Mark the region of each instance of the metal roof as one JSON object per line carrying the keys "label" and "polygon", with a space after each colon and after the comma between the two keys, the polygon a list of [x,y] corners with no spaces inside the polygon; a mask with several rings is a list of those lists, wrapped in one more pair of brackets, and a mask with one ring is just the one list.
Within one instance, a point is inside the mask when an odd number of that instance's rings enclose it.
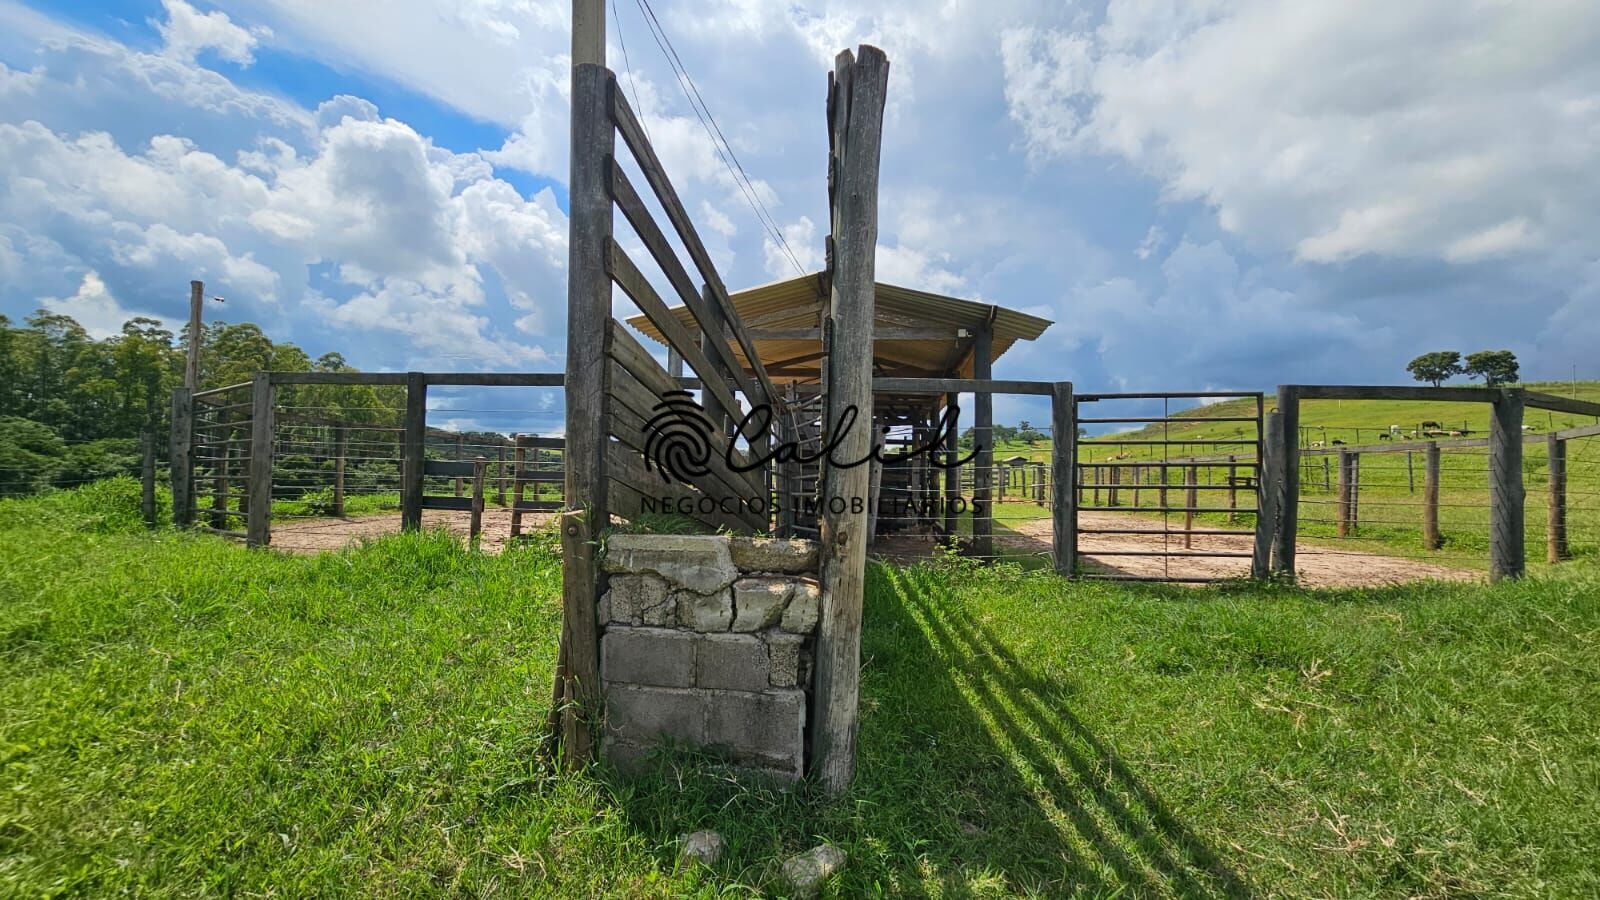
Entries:
{"label": "metal roof", "polygon": [[[1035,340],[1053,322],[1003,307],[878,282],[875,291],[875,327],[880,336],[874,341],[875,374],[917,377],[972,377],[971,335],[992,318],[991,361],[997,359],[1018,340]],[[825,274],[819,272],[731,293],[731,300],[747,329],[763,331],[778,329],[817,329],[823,300],[827,295]],[[775,383],[819,381],[821,341],[756,339],[755,349]],[[628,319],[626,323],[660,344],[666,343],[660,332],[641,314]],[[949,337],[894,338],[882,336],[896,329],[947,330]],[[699,327],[686,307],[677,306],[670,311],[693,332]],[[748,363],[735,343],[735,354],[748,368]]]}

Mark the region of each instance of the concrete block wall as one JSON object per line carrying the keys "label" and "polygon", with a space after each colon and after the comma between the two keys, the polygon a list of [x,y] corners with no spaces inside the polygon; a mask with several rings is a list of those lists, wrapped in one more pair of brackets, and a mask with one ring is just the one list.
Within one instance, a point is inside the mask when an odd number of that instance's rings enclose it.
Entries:
{"label": "concrete block wall", "polygon": [[799,779],[805,771],[805,739],[813,642],[822,599],[817,580],[817,548],[812,541],[715,536],[620,534],[609,538],[602,558],[608,582],[598,609],[601,643],[600,673],[606,702],[602,755],[623,768],[639,762],[653,745],[665,740],[718,753],[734,763],[784,779]]}

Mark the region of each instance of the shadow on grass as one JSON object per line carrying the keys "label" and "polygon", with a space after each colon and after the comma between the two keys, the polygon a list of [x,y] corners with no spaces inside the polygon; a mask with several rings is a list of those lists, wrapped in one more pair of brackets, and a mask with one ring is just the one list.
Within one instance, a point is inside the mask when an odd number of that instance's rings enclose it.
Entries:
{"label": "shadow on grass", "polygon": [[862,715],[856,779],[846,797],[834,801],[809,784],[788,792],[750,781],[700,758],[665,755],[651,775],[609,780],[612,796],[633,832],[655,848],[658,864],[670,871],[677,836],[703,827],[721,832],[730,845],[715,881],[782,890],[777,868],[785,858],[827,840],[846,849],[850,862],[831,888],[841,897],[869,894],[1008,895],[1250,896],[1249,886],[1172,813],[1102,739],[1095,735],[1057,699],[1072,692],[1068,678],[1049,679],[1029,670],[954,596],[950,574],[930,566],[906,569],[875,565],[869,568],[863,640]]}
{"label": "shadow on grass", "polygon": [[[947,675],[943,684],[926,686],[929,691],[959,694],[987,733],[993,749],[981,755],[1006,766],[1025,797],[1011,797],[1033,807],[1029,830],[1046,842],[1062,863],[1057,871],[1011,872],[1023,884],[1033,882],[1046,890],[1130,891],[1136,895],[1249,896],[1246,882],[1171,812],[1105,741],[1092,732],[1060,698],[1070,694],[1070,686],[1032,671],[954,596],[949,578],[934,570],[883,568],[880,575]],[[871,614],[890,613],[880,605]]]}

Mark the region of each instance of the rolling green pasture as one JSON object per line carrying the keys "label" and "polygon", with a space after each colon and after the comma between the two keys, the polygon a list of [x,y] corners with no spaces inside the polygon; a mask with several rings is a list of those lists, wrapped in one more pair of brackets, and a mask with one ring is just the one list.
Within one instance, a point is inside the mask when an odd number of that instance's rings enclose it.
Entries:
{"label": "rolling green pasture", "polygon": [[[1178,589],[1065,581],[1007,566],[985,569],[954,560],[868,570],[858,776],[849,795],[832,802],[808,788],[785,794],[694,757],[663,757],[653,775],[626,781],[599,769],[556,777],[536,757],[558,634],[560,570],[548,536],[490,557],[438,532],[401,535],[314,558],[247,550],[219,538],[139,527],[134,483],[122,480],[0,505],[0,896],[122,895],[709,897],[781,894],[780,861],[827,839],[850,855],[826,896],[1592,896],[1600,891],[1600,692],[1600,575],[1590,561],[1527,582],[1322,592],[1275,586]],[[709,871],[677,866],[676,838],[695,828],[718,828],[730,841],[726,859]]]}

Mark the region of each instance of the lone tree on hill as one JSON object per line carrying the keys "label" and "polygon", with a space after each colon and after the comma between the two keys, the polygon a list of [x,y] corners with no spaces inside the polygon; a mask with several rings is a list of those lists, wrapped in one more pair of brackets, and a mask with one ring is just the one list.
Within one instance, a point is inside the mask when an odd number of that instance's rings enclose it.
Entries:
{"label": "lone tree on hill", "polygon": [[1407,371],[1411,373],[1415,380],[1429,382],[1435,387],[1439,387],[1443,381],[1467,371],[1461,363],[1461,353],[1454,351],[1437,351],[1424,354],[1412,360],[1407,366]]}
{"label": "lone tree on hill", "polygon": [[1486,350],[1470,354],[1466,357],[1465,372],[1470,378],[1482,378],[1487,388],[1518,381],[1519,376],[1519,365],[1514,353],[1508,350],[1490,351]]}

